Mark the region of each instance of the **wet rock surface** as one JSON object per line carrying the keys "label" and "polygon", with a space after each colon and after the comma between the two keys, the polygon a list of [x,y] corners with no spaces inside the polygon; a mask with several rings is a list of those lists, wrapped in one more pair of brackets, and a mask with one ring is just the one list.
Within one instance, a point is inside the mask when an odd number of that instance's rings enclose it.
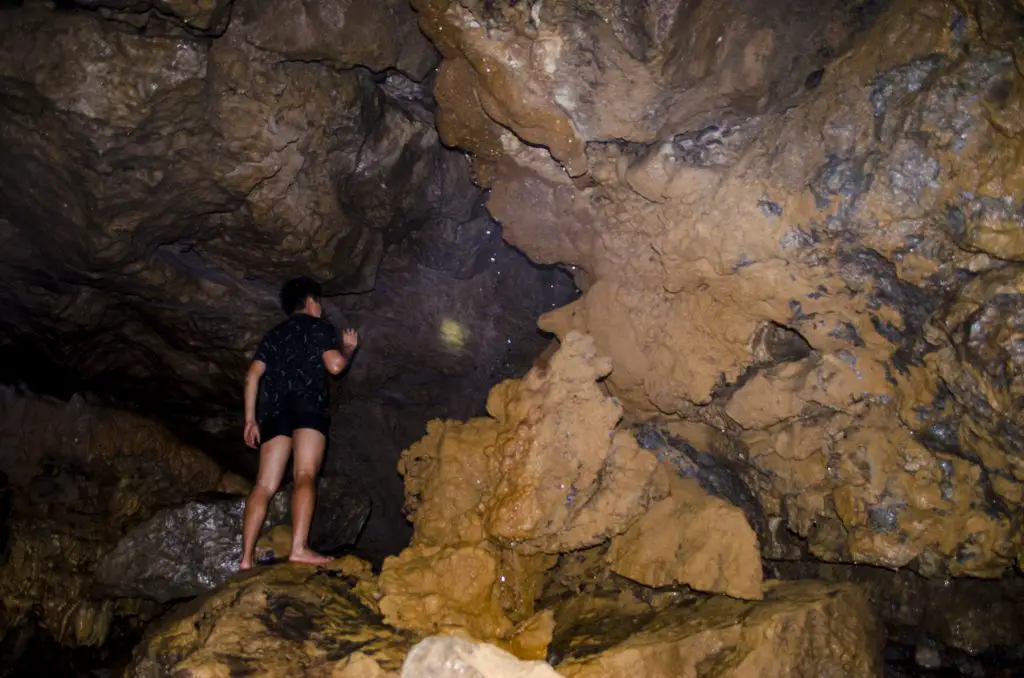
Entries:
{"label": "wet rock surface", "polygon": [[[144,523],[133,528],[99,564],[96,571],[96,580],[108,596],[151,599],[162,603],[197,596],[218,588],[237,571],[241,556],[242,517],[245,504],[245,496],[207,496],[193,499],[181,507],[162,510]],[[310,547],[321,553],[335,555],[343,548],[354,544],[371,510],[369,497],[352,489],[344,478],[321,478],[318,483],[317,502],[309,537]],[[287,558],[290,545],[290,487],[276,494],[269,508],[264,530],[269,531],[284,527],[287,533],[286,543],[263,550],[263,559]]]}

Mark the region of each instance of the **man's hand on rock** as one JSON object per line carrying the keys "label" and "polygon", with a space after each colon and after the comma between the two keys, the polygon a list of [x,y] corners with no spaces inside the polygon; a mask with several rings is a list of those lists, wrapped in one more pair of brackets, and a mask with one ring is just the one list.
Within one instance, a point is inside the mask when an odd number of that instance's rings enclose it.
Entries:
{"label": "man's hand on rock", "polygon": [[357,332],[352,329],[345,329],[342,334],[342,345],[350,354],[357,347],[359,338]]}

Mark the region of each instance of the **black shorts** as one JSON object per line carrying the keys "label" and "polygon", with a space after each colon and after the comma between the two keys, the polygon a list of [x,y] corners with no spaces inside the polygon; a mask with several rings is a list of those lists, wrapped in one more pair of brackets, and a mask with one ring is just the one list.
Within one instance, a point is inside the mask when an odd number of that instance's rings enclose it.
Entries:
{"label": "black shorts", "polygon": [[325,437],[329,436],[330,421],[328,417],[317,413],[287,410],[286,411],[270,416],[260,422],[260,427],[261,442],[267,442],[277,436],[292,436],[295,430],[303,428],[313,429],[322,433]]}

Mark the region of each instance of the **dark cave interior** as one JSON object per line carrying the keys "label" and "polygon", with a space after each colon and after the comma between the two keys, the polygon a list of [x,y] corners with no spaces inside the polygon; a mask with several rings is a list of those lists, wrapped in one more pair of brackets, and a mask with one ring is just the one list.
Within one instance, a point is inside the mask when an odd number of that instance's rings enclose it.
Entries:
{"label": "dark cave interior", "polygon": [[[463,648],[445,646],[445,673],[422,667],[417,644],[451,632],[536,665],[537,676],[694,675],[1012,676],[1024,674],[1024,1],[1020,0],[514,0],[0,0],[0,529],[0,675],[165,676],[177,675],[450,676]],[[282,318],[277,290],[297,274],[320,280],[328,319],[361,335],[353,364],[331,383],[331,427],[311,536],[338,564],[311,574],[286,564],[290,487],[277,495],[261,536],[259,573],[236,574],[243,500],[256,476],[258,455],[243,444],[242,380],[261,335]],[[251,648],[232,645],[213,629],[249,629]],[[515,672],[505,658],[479,673],[494,678]]]}

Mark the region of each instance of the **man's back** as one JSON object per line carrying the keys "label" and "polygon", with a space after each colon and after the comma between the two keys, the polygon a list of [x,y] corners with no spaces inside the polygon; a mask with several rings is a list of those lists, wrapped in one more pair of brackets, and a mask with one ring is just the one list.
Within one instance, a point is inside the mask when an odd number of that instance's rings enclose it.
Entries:
{"label": "man's back", "polygon": [[266,364],[260,408],[264,417],[271,417],[286,410],[313,413],[327,416],[329,408],[327,371],[323,361],[323,355],[326,351],[338,348],[338,336],[331,322],[302,313],[296,313],[266,333],[254,357]]}

